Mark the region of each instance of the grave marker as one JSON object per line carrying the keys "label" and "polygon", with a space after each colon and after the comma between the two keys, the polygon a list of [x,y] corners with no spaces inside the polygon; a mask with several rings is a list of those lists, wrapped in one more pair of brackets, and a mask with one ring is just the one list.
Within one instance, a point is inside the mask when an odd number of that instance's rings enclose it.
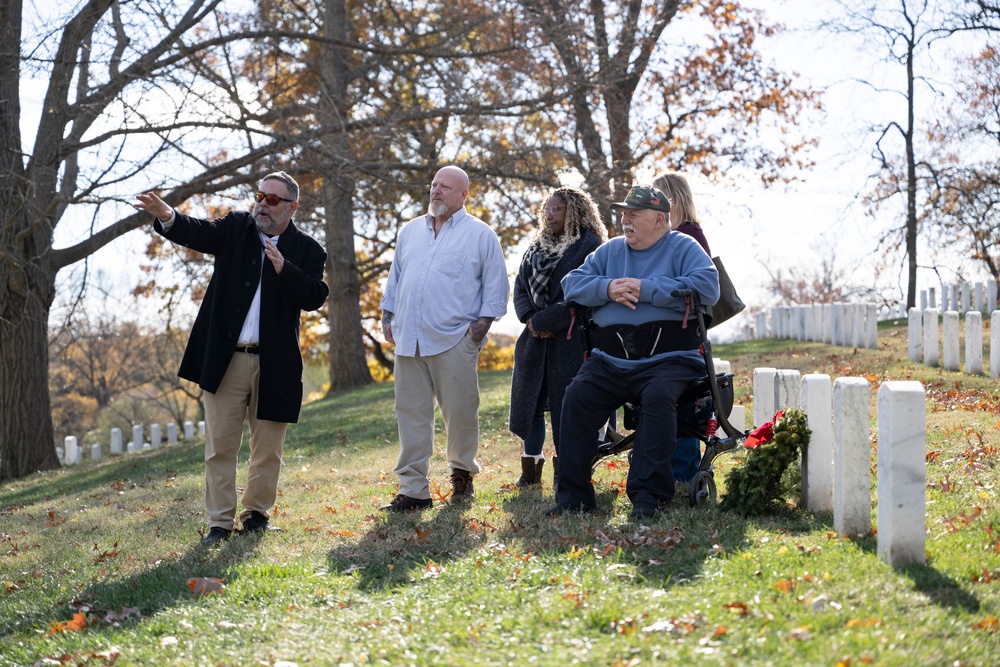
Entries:
{"label": "grave marker", "polygon": [[833,511],[833,475],[832,400],[832,385],[830,376],[823,374],[807,374],[802,377],[802,400],[811,434],[807,448],[802,451],[801,468],[802,501],[805,508],[814,512]]}
{"label": "grave marker", "polygon": [[965,372],[972,375],[983,374],[983,347],[982,324],[982,314],[976,311],[966,313],[965,328]]}
{"label": "grave marker", "polygon": [[919,382],[909,381],[883,382],[878,393],[878,443],[877,465],[878,523],[877,550],[879,558],[893,567],[924,563],[926,558],[925,546],[926,522],[926,421],[924,389]]}
{"label": "grave marker", "polygon": [[869,429],[870,419],[868,382],[863,378],[838,378],[834,383],[833,395],[834,485],[834,529],[841,535],[867,534],[871,526],[871,479]]}
{"label": "grave marker", "polygon": [[935,309],[929,309],[923,312],[923,362],[925,365],[934,366],[938,365],[939,358],[938,339],[938,311]]}
{"label": "grave marker", "polygon": [[959,314],[955,311],[946,311],[943,316],[943,366],[945,370],[954,371],[958,371],[960,366],[959,357]]}

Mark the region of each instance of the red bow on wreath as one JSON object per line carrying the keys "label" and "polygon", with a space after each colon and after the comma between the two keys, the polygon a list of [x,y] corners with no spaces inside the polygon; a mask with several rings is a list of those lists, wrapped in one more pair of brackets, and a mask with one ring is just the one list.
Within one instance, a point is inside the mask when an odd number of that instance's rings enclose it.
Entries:
{"label": "red bow on wreath", "polygon": [[742,445],[748,449],[754,449],[763,444],[765,444],[772,439],[774,426],[784,415],[784,410],[778,410],[774,415],[771,421],[765,423],[752,430]]}

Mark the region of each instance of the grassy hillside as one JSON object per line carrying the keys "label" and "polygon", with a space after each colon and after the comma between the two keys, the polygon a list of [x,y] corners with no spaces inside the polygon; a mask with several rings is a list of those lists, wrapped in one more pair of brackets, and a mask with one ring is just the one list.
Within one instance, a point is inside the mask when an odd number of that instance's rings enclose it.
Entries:
{"label": "grassy hillside", "polygon": [[[628,523],[624,461],[613,461],[597,470],[600,513],[547,520],[542,514],[552,503],[549,466],[542,491],[515,491],[520,443],[506,431],[509,372],[482,374],[482,474],[476,479],[477,499],[470,507],[451,508],[442,501],[450,489],[442,455],[432,459],[437,505],[421,515],[386,517],[376,510],[395,493],[396,436],[391,385],[378,385],[308,405],[289,435],[274,523],[285,532],[234,538],[216,550],[197,546],[204,527],[202,442],[186,443],[43,474],[0,487],[0,665],[70,664],[165,665],[430,665],[678,664],[682,659],[708,665],[996,665],[1000,608],[1000,395],[995,381],[916,365],[906,361],[905,326],[880,330],[880,349],[859,351],[816,344],[758,341],[716,347],[716,355],[734,363],[739,402],[749,406],[753,367],[768,366],[870,379],[874,420],[876,387],[882,380],[918,379],[928,388],[928,565],[893,570],[877,559],[875,534],[848,539],[834,535],[830,515],[815,516],[790,505],[779,516],[750,520],[709,507],[688,508],[683,494],[647,527]],[[191,578],[221,578],[222,592],[197,596],[185,583]],[[719,491],[734,455],[719,459]]]}

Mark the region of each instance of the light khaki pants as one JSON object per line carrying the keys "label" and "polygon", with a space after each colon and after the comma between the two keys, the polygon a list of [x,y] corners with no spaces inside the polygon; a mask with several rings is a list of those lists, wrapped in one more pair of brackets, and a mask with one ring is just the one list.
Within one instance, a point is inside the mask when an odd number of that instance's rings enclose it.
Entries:
{"label": "light khaki pants", "polygon": [[407,357],[396,355],[394,368],[395,386],[395,408],[397,416],[400,442],[400,455],[394,472],[399,476],[399,493],[415,498],[430,499],[429,461],[433,453],[435,400],[441,411],[447,435],[446,455],[450,472],[457,469],[476,474],[480,471],[476,460],[479,438],[478,409],[480,402],[477,369],[478,356],[486,337],[478,347],[467,333],[454,348],[436,355]]}
{"label": "light khaki pants", "polygon": [[237,475],[238,453],[242,444],[244,421],[249,419],[250,437],[250,457],[246,484],[242,499],[241,520],[249,517],[251,510],[255,510],[267,517],[275,502],[286,423],[257,419],[258,387],[260,376],[260,355],[235,352],[219,388],[216,393],[205,392],[203,397],[206,416],[206,505],[211,527],[233,529],[237,506]]}

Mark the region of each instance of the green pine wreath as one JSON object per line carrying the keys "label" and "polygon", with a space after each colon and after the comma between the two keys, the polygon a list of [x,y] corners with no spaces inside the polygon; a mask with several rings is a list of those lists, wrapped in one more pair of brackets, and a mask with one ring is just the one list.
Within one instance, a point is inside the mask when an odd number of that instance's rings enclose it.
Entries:
{"label": "green pine wreath", "polygon": [[746,457],[742,464],[735,465],[726,475],[726,489],[721,498],[720,507],[725,510],[735,511],[746,517],[772,513],[785,506],[788,498],[798,493],[800,485],[799,466],[792,466],[799,458],[800,450],[808,445],[811,433],[808,427],[806,415],[801,409],[794,409],[783,413],[776,413],[774,421],[755,430],[747,440]]}

